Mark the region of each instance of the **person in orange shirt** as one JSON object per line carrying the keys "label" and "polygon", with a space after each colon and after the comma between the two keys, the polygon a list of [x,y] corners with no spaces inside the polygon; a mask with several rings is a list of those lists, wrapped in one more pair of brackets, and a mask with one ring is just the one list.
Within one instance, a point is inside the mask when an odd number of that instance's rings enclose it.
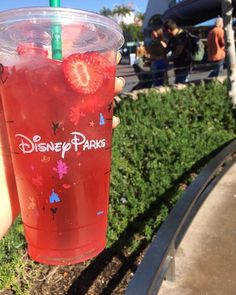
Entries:
{"label": "person in orange shirt", "polygon": [[209,75],[208,77],[218,77],[219,75],[222,71],[224,66],[225,54],[225,45],[224,36],[223,23],[223,19],[219,17],[218,16],[215,23],[215,27],[209,31],[207,40],[208,52],[208,60],[213,66],[212,70]]}

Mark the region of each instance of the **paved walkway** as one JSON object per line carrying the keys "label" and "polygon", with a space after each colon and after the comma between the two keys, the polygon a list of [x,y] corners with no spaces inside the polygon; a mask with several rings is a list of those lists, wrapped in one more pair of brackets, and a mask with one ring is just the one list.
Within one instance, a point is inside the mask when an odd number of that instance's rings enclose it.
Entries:
{"label": "paved walkway", "polygon": [[[126,82],[126,84],[123,90],[123,92],[129,92],[139,81],[136,74],[135,73],[133,67],[129,65],[118,65],[117,68],[117,74],[118,76],[122,76],[125,78]],[[207,70],[203,70],[201,71],[192,71],[191,75],[190,76],[190,82],[194,82],[193,81],[206,79],[208,77],[209,71]],[[172,85],[174,82],[174,75],[173,70],[169,70],[169,85]],[[226,74],[226,70],[225,69],[221,76],[225,76]],[[149,70],[148,66],[145,70]]]}
{"label": "paved walkway", "polygon": [[197,214],[178,249],[176,256],[176,282],[171,282],[164,281],[158,295],[236,295],[236,164],[234,164],[217,184]]}

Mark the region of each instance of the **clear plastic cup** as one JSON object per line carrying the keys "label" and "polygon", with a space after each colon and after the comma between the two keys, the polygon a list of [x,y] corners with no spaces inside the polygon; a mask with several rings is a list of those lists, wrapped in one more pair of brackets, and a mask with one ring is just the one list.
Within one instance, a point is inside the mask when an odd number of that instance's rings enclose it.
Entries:
{"label": "clear plastic cup", "polygon": [[[122,33],[118,25],[112,20],[91,12],[61,8],[34,7],[11,10],[0,13],[0,62],[4,67],[4,82],[0,83],[3,107],[20,204],[26,239],[28,243],[28,254],[36,261],[47,264],[60,265],[77,263],[95,256],[105,248],[106,239],[112,140],[112,120],[114,87],[116,67],[116,53],[123,43]],[[52,59],[53,51],[61,50],[62,60]]]}
{"label": "clear plastic cup", "polygon": [[0,188],[1,208],[1,212],[3,213],[0,217],[0,221],[3,226],[2,231],[2,235],[7,229],[7,227],[14,219],[19,213],[19,209],[18,196],[16,186],[14,173],[12,164],[11,151],[10,153],[9,143],[6,126],[5,119],[3,111],[1,96],[0,97]]}

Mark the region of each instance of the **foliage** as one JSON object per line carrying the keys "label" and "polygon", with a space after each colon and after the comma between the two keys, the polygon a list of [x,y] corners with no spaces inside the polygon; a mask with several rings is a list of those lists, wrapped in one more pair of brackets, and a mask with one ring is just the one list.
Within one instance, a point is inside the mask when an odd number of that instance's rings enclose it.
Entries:
{"label": "foliage", "polygon": [[124,34],[126,41],[140,41],[144,39],[143,33],[141,28],[144,17],[144,14],[139,12],[135,13],[134,18],[134,22],[129,24],[124,23],[124,19],[127,15],[128,16],[135,11],[129,6],[131,5],[116,5],[114,9],[112,10],[108,8],[104,7],[100,10],[100,14],[101,14],[108,17],[112,17],[116,19],[119,23],[124,33]]}
{"label": "foliage", "polygon": [[235,136],[235,123],[230,102],[226,95],[226,87],[216,83],[201,85],[197,87],[189,87],[184,90],[178,90],[163,94],[158,94],[151,90],[148,95],[140,94],[138,101],[124,100],[118,109],[117,114],[121,119],[122,125],[114,131],[113,146],[113,160],[111,186],[110,213],[110,220],[108,233],[109,245],[120,239],[124,239],[123,243],[127,245],[127,237],[138,234],[141,239],[150,239],[157,228],[167,215],[169,210],[179,197],[182,191],[191,180],[193,173],[197,172],[207,160],[206,156]]}
{"label": "foliage", "polygon": [[113,11],[111,9],[104,7],[100,10],[100,14],[107,17],[112,17],[113,15]]}
{"label": "foliage", "polygon": [[136,42],[144,39],[143,33],[140,27],[135,24],[127,24],[121,23],[121,27],[124,33],[124,37],[126,41],[127,41],[131,40]]}
{"label": "foliage", "polygon": [[135,16],[135,20],[137,23],[145,21],[144,20],[144,14],[140,12],[137,12]]}
{"label": "foliage", "polygon": [[112,9],[104,7],[100,10],[100,14],[106,16],[112,16],[112,17],[116,16],[121,17],[125,17],[133,12],[133,10],[130,6],[124,5],[116,5],[114,9]]}
{"label": "foliage", "polygon": [[13,227],[9,231],[5,238],[1,241],[0,246],[0,290],[4,288],[13,290],[17,294],[22,295],[20,294],[25,294],[24,289],[29,289],[29,284],[22,285],[22,277],[24,277],[24,257],[26,244],[24,239],[22,223],[19,217],[15,222]]}
{"label": "foliage", "polygon": [[128,15],[130,15],[133,10],[130,6],[124,5],[116,5],[114,9],[113,10],[113,15],[124,16],[124,17]]}

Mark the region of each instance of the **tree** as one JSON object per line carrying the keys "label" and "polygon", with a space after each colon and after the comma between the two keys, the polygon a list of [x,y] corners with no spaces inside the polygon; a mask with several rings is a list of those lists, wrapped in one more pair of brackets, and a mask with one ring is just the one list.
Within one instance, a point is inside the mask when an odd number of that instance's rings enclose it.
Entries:
{"label": "tree", "polygon": [[113,11],[113,14],[116,15],[120,16],[124,16],[124,17],[131,14],[133,11],[133,10],[130,6],[122,5],[116,5]]}
{"label": "tree", "polygon": [[[140,13],[138,13],[134,14],[134,12],[133,8],[129,5],[118,5],[112,10],[108,8],[104,7],[100,10],[100,14],[101,14],[108,17],[114,17],[120,25],[124,33],[124,36],[126,41],[139,41],[143,40],[143,34],[141,29],[143,18],[144,20],[144,14]],[[127,23],[127,16],[131,16]]]}
{"label": "tree", "polygon": [[144,18],[144,14],[140,12],[139,12],[137,13],[136,14],[134,20],[135,24],[139,25],[140,26],[144,25],[143,24]]}
{"label": "tree", "polygon": [[113,11],[111,9],[104,7],[100,10],[100,12],[99,13],[104,16],[108,17],[112,17],[113,15]]}
{"label": "tree", "polygon": [[122,5],[117,5],[113,10],[113,16],[115,16],[116,17],[118,22],[120,23],[124,23],[124,21],[125,17],[130,16],[133,11],[133,10],[130,6]]}
{"label": "tree", "polygon": [[227,55],[228,65],[228,93],[232,100],[233,107],[235,110],[236,106],[236,63],[235,46],[234,37],[233,24],[232,17],[233,11],[232,0],[222,0],[222,13],[224,21],[225,36],[226,42]]}
{"label": "tree", "polygon": [[124,33],[125,40],[128,41],[135,41],[135,42],[143,40],[144,38],[142,31],[141,32],[141,27],[135,24],[127,24],[129,25],[122,24],[121,26]]}

